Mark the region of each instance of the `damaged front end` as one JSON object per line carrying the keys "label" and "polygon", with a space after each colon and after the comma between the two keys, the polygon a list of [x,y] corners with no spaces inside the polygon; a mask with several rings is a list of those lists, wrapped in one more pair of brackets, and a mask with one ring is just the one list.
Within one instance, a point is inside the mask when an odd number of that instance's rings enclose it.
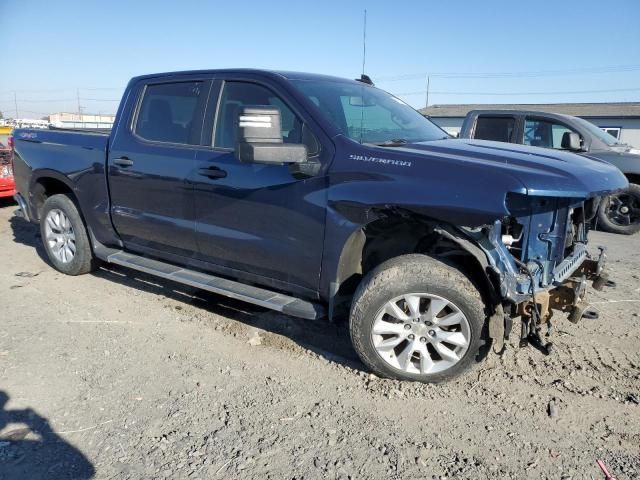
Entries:
{"label": "damaged front end", "polygon": [[572,322],[578,322],[585,314],[593,318],[598,315],[587,311],[587,284],[592,281],[594,288],[601,289],[606,285],[611,285],[605,269],[606,253],[603,247],[595,257],[587,250],[587,239],[590,222],[597,212],[599,198],[582,199],[525,195],[512,193],[507,195],[506,206],[510,215],[497,221],[492,225],[474,229],[464,228],[465,235],[472,239],[483,250],[488,262],[487,269],[501,301],[496,306],[494,315],[490,318],[489,331],[494,343],[494,350],[502,352],[505,338],[509,337],[515,319],[520,319],[520,343],[523,347],[529,343],[548,353],[553,345],[548,341],[551,331],[551,319],[555,311],[565,313]]}

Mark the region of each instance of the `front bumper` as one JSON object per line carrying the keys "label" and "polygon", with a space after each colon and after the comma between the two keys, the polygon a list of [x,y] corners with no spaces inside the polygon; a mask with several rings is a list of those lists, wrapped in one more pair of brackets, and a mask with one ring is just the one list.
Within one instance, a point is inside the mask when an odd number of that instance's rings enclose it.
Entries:
{"label": "front bumper", "polygon": [[[537,309],[536,315],[539,315],[538,324],[549,322],[555,310],[567,314],[570,321],[577,323],[589,306],[587,299],[588,283],[591,282],[594,289],[600,290],[610,281],[606,268],[606,248],[600,247],[600,251],[597,257],[593,258],[587,253],[586,249],[577,251],[572,258],[568,258],[566,263],[561,263],[554,272],[554,286],[550,289],[537,291],[534,296]],[[534,308],[533,301],[527,301],[519,304],[519,314],[525,317],[531,317]],[[577,261],[576,258],[582,258],[582,262]]]}
{"label": "front bumper", "polygon": [[20,193],[16,193],[14,196],[15,201],[18,203],[18,209],[14,210],[14,215],[18,217],[23,218],[28,221],[31,221],[27,204],[23,197]]}

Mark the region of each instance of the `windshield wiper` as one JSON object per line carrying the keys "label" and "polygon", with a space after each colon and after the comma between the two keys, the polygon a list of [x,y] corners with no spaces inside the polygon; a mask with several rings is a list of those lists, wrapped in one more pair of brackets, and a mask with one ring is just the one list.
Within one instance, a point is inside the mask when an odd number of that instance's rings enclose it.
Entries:
{"label": "windshield wiper", "polygon": [[379,146],[390,147],[394,147],[401,146],[407,143],[407,139],[392,139],[381,143],[376,143],[375,145]]}

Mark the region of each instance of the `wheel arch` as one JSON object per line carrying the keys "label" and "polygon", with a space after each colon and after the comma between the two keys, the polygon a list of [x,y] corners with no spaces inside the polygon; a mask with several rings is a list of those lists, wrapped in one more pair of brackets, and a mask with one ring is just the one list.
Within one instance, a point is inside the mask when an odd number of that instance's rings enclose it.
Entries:
{"label": "wheel arch", "polygon": [[625,173],[625,175],[629,183],[637,184],[640,185],[640,173]]}
{"label": "wheel arch", "polygon": [[29,192],[32,217],[35,221],[39,221],[42,207],[47,198],[57,194],[66,194],[77,204],[78,200],[74,190],[72,182],[67,177],[60,173],[53,170],[41,170],[34,174],[31,180],[30,185]]}
{"label": "wheel arch", "polygon": [[417,214],[405,209],[387,208],[376,212],[375,218],[354,231],[347,239],[342,248],[334,281],[329,300],[329,318],[333,318],[335,309],[349,302],[363,277],[371,270],[385,261],[401,255],[416,253],[426,254],[442,260],[460,270],[475,283],[487,305],[499,303],[497,290],[487,271],[488,262],[485,253],[470,240],[451,233],[455,229],[451,225]]}

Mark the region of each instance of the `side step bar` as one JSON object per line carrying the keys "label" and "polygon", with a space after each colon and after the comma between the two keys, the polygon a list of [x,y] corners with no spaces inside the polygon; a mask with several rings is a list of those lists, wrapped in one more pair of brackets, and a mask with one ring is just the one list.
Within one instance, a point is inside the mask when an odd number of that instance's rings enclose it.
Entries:
{"label": "side step bar", "polygon": [[238,282],[180,267],[164,262],[135,255],[122,251],[117,251],[106,256],[106,261],[176,282],[257,305],[293,316],[311,320],[315,320],[324,317],[325,313],[324,309],[321,305],[257,287],[243,284]]}

